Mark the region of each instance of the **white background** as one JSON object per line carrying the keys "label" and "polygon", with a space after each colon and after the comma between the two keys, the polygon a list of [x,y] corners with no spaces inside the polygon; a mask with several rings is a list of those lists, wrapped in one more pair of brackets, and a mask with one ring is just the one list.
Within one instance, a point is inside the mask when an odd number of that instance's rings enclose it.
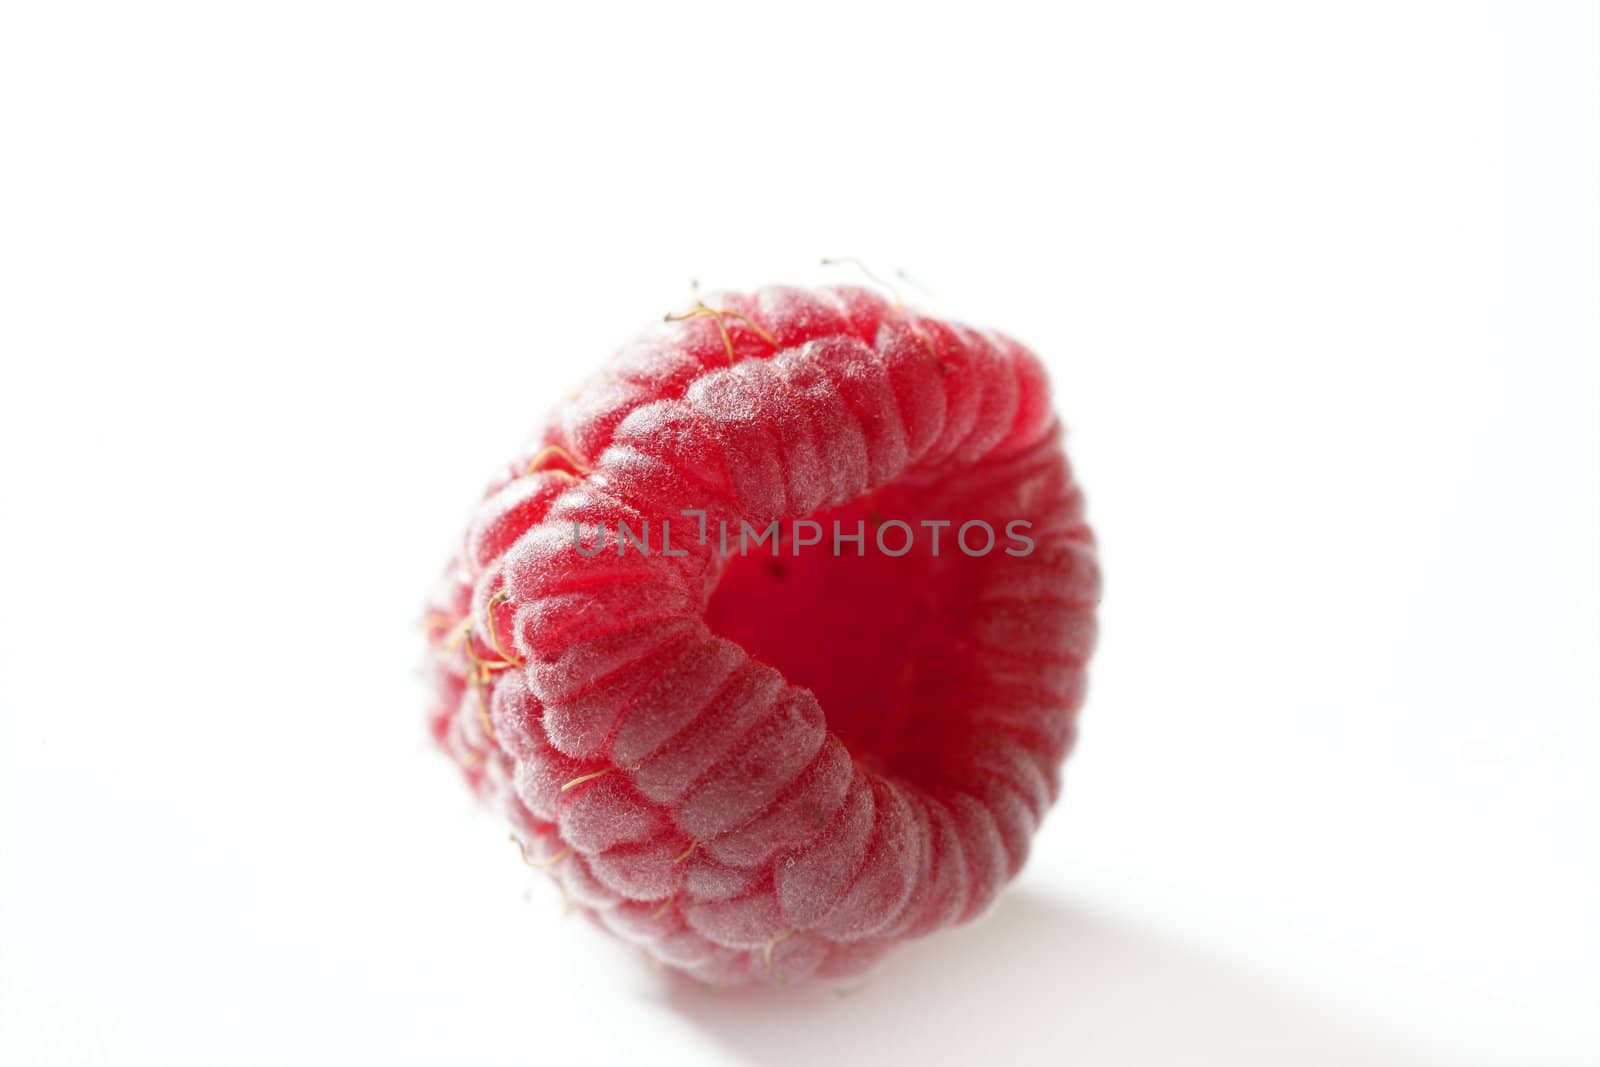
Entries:
{"label": "white background", "polygon": [[[0,1060],[9,1063],[590,1063],[1555,1064],[1600,1062],[1600,23],[1594,4],[1083,5],[1032,9],[990,2],[951,10],[800,4],[540,11],[523,4],[8,4],[0,16],[0,540]],[[861,279],[824,254],[911,272],[930,310],[1007,329],[1045,355],[1102,544],[1108,591],[1083,738],[1027,871],[987,920],[896,953],[863,986],[747,996],[677,986],[562,909],[424,740],[420,603],[484,482],[547,410],[622,339],[706,286]]]}

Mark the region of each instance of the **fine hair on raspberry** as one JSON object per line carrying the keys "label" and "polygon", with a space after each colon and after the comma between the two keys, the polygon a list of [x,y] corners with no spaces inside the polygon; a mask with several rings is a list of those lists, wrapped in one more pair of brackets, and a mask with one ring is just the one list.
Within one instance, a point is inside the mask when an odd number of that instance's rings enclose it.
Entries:
{"label": "fine hair on raspberry", "polygon": [[482,800],[505,815],[523,860],[549,873],[575,908],[660,963],[716,985],[780,984],[857,974],[897,943],[978,917],[1023,865],[1040,821],[1057,797],[1084,693],[1100,586],[1096,549],[1039,358],[1007,336],[920,314],[869,290],[775,288],[711,295],[631,341],[550,415],[528,446],[488,488],[429,605],[434,737]]}

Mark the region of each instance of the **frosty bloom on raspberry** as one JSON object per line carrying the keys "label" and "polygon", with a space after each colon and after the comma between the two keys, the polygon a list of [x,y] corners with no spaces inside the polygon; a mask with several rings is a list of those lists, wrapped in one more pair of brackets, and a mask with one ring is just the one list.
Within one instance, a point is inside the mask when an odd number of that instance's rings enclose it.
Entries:
{"label": "frosty bloom on raspberry", "polygon": [[[1100,582],[1095,550],[1038,359],[1010,338],[919,315],[866,290],[766,288],[750,295],[719,294],[628,344],[565,404],[486,495],[430,606],[437,697],[432,732],[483,800],[505,812],[525,861],[546,869],[578,909],[662,963],[714,983],[787,982],[859,972],[894,944],[978,916],[1025,861],[1033,833],[1057,794],[1083,696]],[[808,520],[868,532],[864,550],[723,553],[716,538],[695,538],[685,512],[702,512],[710,529]],[[674,553],[575,551],[574,526],[640,529],[671,521]],[[1031,547],[1026,554],[953,552],[956,527],[979,519],[997,532],[1023,521]],[[944,534],[942,553],[924,535],[880,552],[872,533],[887,521]]]}

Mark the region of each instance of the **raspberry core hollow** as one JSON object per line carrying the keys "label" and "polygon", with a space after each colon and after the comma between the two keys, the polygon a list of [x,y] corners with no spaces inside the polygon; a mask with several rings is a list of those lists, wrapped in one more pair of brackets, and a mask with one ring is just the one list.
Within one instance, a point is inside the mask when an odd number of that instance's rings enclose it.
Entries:
{"label": "raspberry core hollow", "polygon": [[483,800],[506,814],[523,859],[553,876],[573,906],[659,962],[715,984],[780,983],[858,973],[896,943],[978,916],[1024,863],[1034,831],[1059,791],[1061,763],[1072,746],[1095,629],[1099,566],[1039,360],[1013,339],[918,314],[865,289],[772,289],[714,296],[630,342],[549,417],[545,428],[487,492],[430,605],[435,738]]}

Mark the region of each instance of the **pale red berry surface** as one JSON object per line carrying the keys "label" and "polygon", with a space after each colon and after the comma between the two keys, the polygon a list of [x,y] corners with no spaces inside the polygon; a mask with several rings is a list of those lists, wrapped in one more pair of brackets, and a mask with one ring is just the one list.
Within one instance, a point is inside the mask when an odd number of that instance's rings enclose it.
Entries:
{"label": "pale red berry surface", "polygon": [[[712,297],[626,346],[548,418],[545,428],[485,496],[429,607],[437,740],[486,803],[504,812],[525,857],[560,883],[570,903],[660,962],[719,985],[845,976],[867,967],[894,943],[978,916],[1026,860],[1031,838],[1060,790],[1060,768],[1075,738],[1101,583],[1092,539],[1038,358],[1005,336],[920,315],[863,289],[768,289]],[[1026,521],[1032,551],[969,554],[957,545],[957,527]],[[652,551],[576,550],[601,524],[651,530]],[[723,553],[717,531],[781,524],[775,556],[766,545]],[[812,519],[823,529],[821,544],[795,548],[791,520]],[[833,527],[866,535],[833,554]]]}

